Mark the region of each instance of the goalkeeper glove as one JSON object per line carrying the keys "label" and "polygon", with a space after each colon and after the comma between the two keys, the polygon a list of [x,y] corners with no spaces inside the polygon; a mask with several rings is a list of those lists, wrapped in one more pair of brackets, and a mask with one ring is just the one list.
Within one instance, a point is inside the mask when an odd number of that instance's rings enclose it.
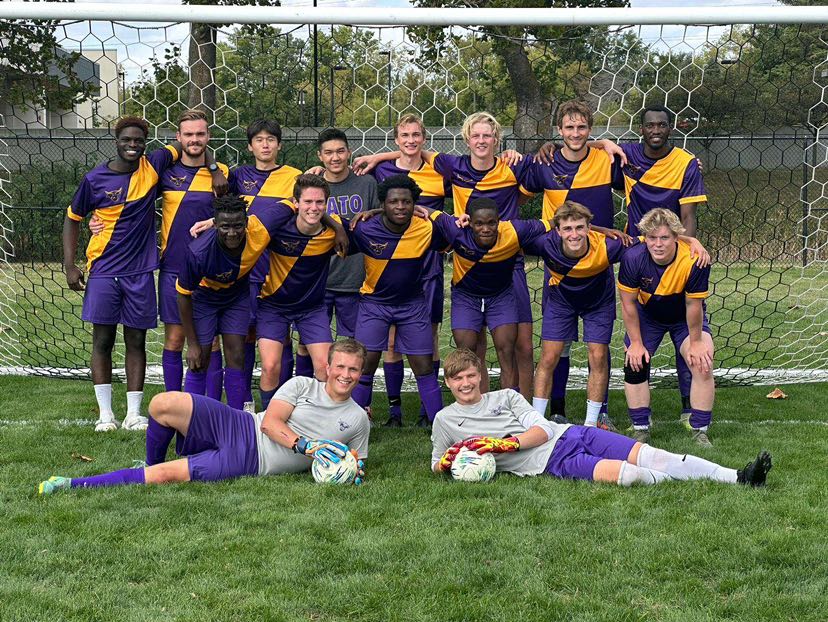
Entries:
{"label": "goalkeeper glove", "polygon": [[300,436],[294,444],[293,451],[320,461],[325,467],[332,463],[338,463],[348,450],[348,446],[339,442],[330,440],[309,440]]}
{"label": "goalkeeper glove", "polygon": [[463,441],[463,446],[480,454],[491,453],[495,454],[517,452],[520,448],[520,443],[516,436],[512,436],[501,439],[483,436],[469,437]]}
{"label": "goalkeeper glove", "polygon": [[456,457],[458,452],[463,446],[463,441],[459,441],[447,449],[438,462],[438,470],[441,472],[446,473],[450,471],[454,460]]}

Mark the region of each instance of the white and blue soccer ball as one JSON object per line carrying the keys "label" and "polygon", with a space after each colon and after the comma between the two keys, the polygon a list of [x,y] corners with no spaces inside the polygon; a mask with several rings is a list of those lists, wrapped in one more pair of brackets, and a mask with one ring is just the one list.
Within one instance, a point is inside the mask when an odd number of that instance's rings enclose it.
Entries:
{"label": "white and blue soccer ball", "polygon": [[494,478],[496,471],[496,462],[495,458],[491,453],[479,454],[475,451],[464,447],[457,454],[452,464],[451,471],[452,479],[467,482],[486,482],[490,481]]}
{"label": "white and blue soccer ball", "polygon": [[314,480],[318,483],[345,484],[352,484],[357,476],[358,470],[358,465],[357,460],[349,450],[345,456],[337,463],[330,462],[328,466],[324,466],[319,460],[313,459],[311,470]]}

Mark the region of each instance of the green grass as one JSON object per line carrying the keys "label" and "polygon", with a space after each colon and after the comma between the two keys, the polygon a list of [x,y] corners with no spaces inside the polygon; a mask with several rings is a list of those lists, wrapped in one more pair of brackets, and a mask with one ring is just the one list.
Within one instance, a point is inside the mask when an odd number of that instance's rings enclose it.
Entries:
{"label": "green grass", "polygon": [[[96,413],[91,388],[86,382],[0,377],[1,410],[0,495],[4,519],[0,537],[0,621],[264,620],[507,620],[651,620],[662,621],[739,620],[825,620],[828,583],[828,537],[825,530],[828,478],[824,457],[828,436],[828,415],[816,406],[828,400],[828,384],[787,386],[788,401],[766,400],[767,387],[725,389],[718,392],[714,445],[705,455],[722,464],[740,467],[762,447],[773,452],[775,465],[766,489],[756,490],[704,482],[682,482],[630,489],[551,479],[500,476],[490,485],[456,484],[429,473],[430,444],[424,431],[373,429],[367,481],[360,489],[315,486],[308,475],[248,478],[222,483],[75,491],[40,499],[34,494],[37,483],[53,473],[76,477],[127,466],[143,455],[143,435],[124,432],[96,436],[90,426],[62,425],[60,419],[93,419]],[[694,448],[677,421],[676,391],[655,391],[654,444],[679,453]],[[623,395],[613,391],[610,410],[622,421]],[[580,416],[583,392],[573,392],[569,402],[572,416]],[[415,418],[415,396],[405,395],[408,420]],[[94,457],[92,464],[72,458],[72,452]],[[381,419],[384,397],[374,399]]]}

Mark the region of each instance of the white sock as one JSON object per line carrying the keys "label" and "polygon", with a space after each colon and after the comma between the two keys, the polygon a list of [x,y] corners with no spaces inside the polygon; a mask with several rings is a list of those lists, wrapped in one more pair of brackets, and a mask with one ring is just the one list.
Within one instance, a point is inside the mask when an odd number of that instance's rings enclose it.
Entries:
{"label": "white sock", "polygon": [[141,415],[141,407],[143,396],[143,391],[126,391],[127,405],[127,416],[134,415]]}
{"label": "white sock", "polygon": [[702,479],[709,479],[720,482],[737,483],[737,471],[689,454],[681,455],[672,453],[643,444],[639,452],[638,464],[642,467],[667,473],[673,478],[679,480]]}
{"label": "white sock", "polygon": [[99,410],[99,419],[103,421],[110,421],[114,419],[114,416],[112,410],[112,384],[96,384],[94,387],[95,395]]}
{"label": "white sock", "polygon": [[666,473],[631,464],[626,461],[622,461],[617,484],[627,487],[637,483],[645,485],[654,485],[671,477]]}
{"label": "white sock", "polygon": [[532,403],[532,407],[544,417],[546,411],[549,400],[539,397],[533,397]]}
{"label": "white sock", "polygon": [[588,399],[587,402],[587,406],[586,417],[584,425],[587,426],[595,426],[597,422],[599,416],[602,403],[592,401]]}

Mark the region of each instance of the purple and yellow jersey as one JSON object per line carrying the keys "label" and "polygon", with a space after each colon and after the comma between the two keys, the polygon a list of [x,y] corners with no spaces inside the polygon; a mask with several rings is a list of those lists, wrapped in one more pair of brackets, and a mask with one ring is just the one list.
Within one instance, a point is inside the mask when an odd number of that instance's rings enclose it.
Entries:
{"label": "purple and yellow jersey", "polygon": [[487,249],[478,245],[469,226],[458,230],[455,218],[444,214],[433,214],[435,225],[450,242],[454,251],[453,262],[452,288],[457,288],[473,296],[488,297],[497,295],[512,286],[514,268],[523,246],[528,245],[551,230],[551,225],[548,221],[526,220],[500,221],[498,227],[498,238],[493,247]]}
{"label": "purple and yellow jersey", "polygon": [[490,198],[498,204],[500,220],[512,220],[519,217],[519,198],[521,193],[531,196],[531,192],[522,187],[519,182],[524,170],[530,164],[527,158],[515,165],[509,167],[499,158],[495,158],[495,165],[490,170],[480,171],[472,167],[469,155],[458,156],[442,153],[430,154],[430,163],[436,171],[451,183],[454,203],[454,215],[459,216],[466,213],[466,208],[470,200],[478,198]]}
{"label": "purple and yellow jersey", "polygon": [[67,210],[67,217],[75,221],[81,221],[93,211],[104,224],[103,232],[91,237],[86,251],[88,277],[115,277],[150,272],[158,267],[158,251],[156,241],[155,212],[155,201],[158,195],[157,184],[163,172],[178,159],[179,154],[171,145],[141,156],[137,170],[131,173],[121,173],[111,170],[106,163],[100,164],[84,176]]}
{"label": "purple and yellow jersey", "polygon": [[[325,287],[329,271],[329,260],[335,251],[335,231],[328,227],[324,227],[321,232],[313,236],[306,235],[300,232],[296,226],[296,215],[282,229],[273,233],[269,248],[269,273],[261,291],[260,297],[284,309],[310,309],[324,303]],[[338,222],[342,222],[339,216],[333,214],[331,218]]]}
{"label": "purple and yellow jersey", "polygon": [[360,222],[350,234],[351,241],[363,255],[366,275],[360,294],[366,299],[376,303],[391,304],[402,304],[423,293],[422,285],[425,259],[428,251],[445,250],[450,243],[432,221],[413,217],[408,228],[403,233],[396,233],[387,229],[381,215],[366,221]]}
{"label": "purple and yellow jersey", "polygon": [[294,211],[286,205],[275,205],[270,207],[258,207],[249,209],[243,252],[237,256],[230,256],[219,246],[216,229],[212,229],[203,234],[189,245],[184,264],[178,274],[176,288],[179,293],[186,295],[195,295],[197,299],[201,299],[221,303],[240,295],[243,289],[245,295],[249,295],[249,275],[257,261],[265,252],[274,237],[290,220]]}
{"label": "purple and yellow jersey", "polygon": [[[247,201],[249,208],[265,209],[269,207],[276,207],[285,199],[292,197],[296,177],[302,173],[299,169],[286,165],[281,165],[274,169],[266,171],[262,171],[251,165],[244,165],[236,168],[232,171],[230,181],[230,191],[237,194]],[[249,280],[255,283],[263,283],[267,277],[268,261],[266,257],[262,257],[253,270]]]}
{"label": "purple and yellow jersey", "polygon": [[645,244],[640,244],[627,250],[621,261],[618,278],[618,286],[619,290],[637,295],[641,310],[657,322],[668,325],[686,322],[686,298],[707,299],[710,267],[700,268],[691,256],[689,245],[678,239],[676,256],[670,264],[663,266],[656,263],[651,257]]}
{"label": "purple and yellow jersey", "polygon": [[[209,219],[213,216],[213,206],[212,175],[206,167],[194,167],[185,165],[179,161],[161,174],[160,187],[162,202],[161,236],[161,251],[160,270],[177,274],[184,264],[187,249],[192,239],[189,230],[197,222]],[[229,178],[229,171],[226,165],[217,163],[225,177]]]}
{"label": "purple and yellow jersey", "polygon": [[623,168],[623,176],[627,206],[628,222],[628,233],[633,236],[639,236],[637,224],[646,213],[656,208],[665,208],[681,216],[681,205],[707,201],[704,184],[695,156],[682,149],[675,147],[665,156],[657,160],[650,159],[644,155],[644,145],[639,143],[629,143],[621,145],[629,161]]}
{"label": "purple and yellow jersey", "polygon": [[[422,191],[416,205],[432,210],[444,212],[445,197],[451,193],[451,184],[428,163],[424,161],[420,169],[413,171],[400,168],[392,161],[386,161],[379,164],[372,172],[379,183],[392,175],[406,175],[415,181]],[[432,252],[427,256],[423,278],[428,279],[443,274],[443,255],[437,252]]]}
{"label": "purple and yellow jersey", "polygon": [[530,161],[520,180],[522,186],[527,190],[533,192],[543,192],[542,219],[552,220],[557,209],[567,200],[575,201],[589,208],[593,215],[592,224],[607,228],[613,227],[614,213],[612,186],[614,166],[611,158],[604,150],[589,148],[587,157],[577,163],[564,158],[560,150],[556,152],[554,162],[550,165],[532,162],[533,154],[527,155],[524,159]]}
{"label": "purple and yellow jersey", "polygon": [[590,309],[614,299],[615,292],[614,277],[611,265],[620,261],[627,250],[619,240],[610,238],[601,233],[590,230],[588,234],[588,250],[582,258],[570,258],[564,254],[562,240],[557,230],[553,230],[546,236],[527,246],[525,251],[541,256],[549,274],[548,286],[548,296],[561,296],[571,306],[577,309]]}

